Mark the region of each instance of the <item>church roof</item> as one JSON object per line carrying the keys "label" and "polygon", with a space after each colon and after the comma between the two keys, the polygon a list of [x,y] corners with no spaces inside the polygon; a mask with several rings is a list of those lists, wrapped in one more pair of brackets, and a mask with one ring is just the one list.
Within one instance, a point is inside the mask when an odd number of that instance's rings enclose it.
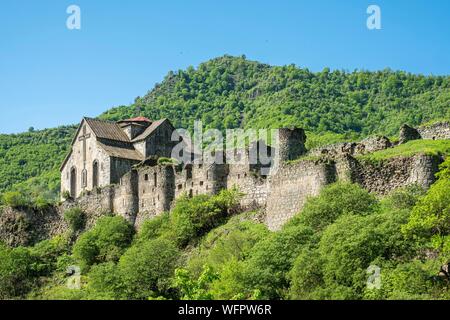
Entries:
{"label": "church roof", "polygon": [[118,121],[118,123],[133,122],[146,122],[151,123],[153,122],[149,119],[145,117],[144,117],[140,116],[142,117],[137,117],[129,119]]}
{"label": "church roof", "polygon": [[100,142],[98,142],[99,145],[109,156],[117,158],[121,158],[125,159],[142,161],[144,157],[137,151],[132,146],[129,148],[121,147],[110,145]]}
{"label": "church roof", "polygon": [[143,133],[133,139],[132,142],[137,142],[145,139],[155,131],[160,125],[166,121],[169,121],[166,119],[162,119],[152,123]]}
{"label": "church roof", "polygon": [[[83,119],[90,128],[96,137],[98,145],[111,157],[142,161],[144,156],[138,151],[134,147],[133,143],[141,141],[150,136],[160,125],[164,123],[168,119],[163,119],[153,122],[145,117],[141,117],[115,122],[85,117]],[[142,134],[131,141],[120,125],[129,121],[135,123],[145,123],[149,125]],[[72,148],[64,160],[60,168],[61,171],[72,154]],[[72,146],[75,143],[82,126],[80,125],[72,142]]]}
{"label": "church roof", "polygon": [[126,134],[118,124],[118,123],[114,122],[96,119],[88,118],[84,118],[87,123],[97,137],[97,138],[123,142],[130,142],[130,140]]}

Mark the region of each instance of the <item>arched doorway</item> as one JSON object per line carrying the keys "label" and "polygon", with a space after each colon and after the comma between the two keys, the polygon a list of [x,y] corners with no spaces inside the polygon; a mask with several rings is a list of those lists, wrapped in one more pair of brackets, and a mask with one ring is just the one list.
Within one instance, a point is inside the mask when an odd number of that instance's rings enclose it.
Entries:
{"label": "arched doorway", "polygon": [[77,190],[76,186],[77,180],[76,173],[76,169],[77,168],[73,167],[70,172],[70,194],[71,198],[75,199],[76,197],[76,190]]}
{"label": "arched doorway", "polygon": [[99,186],[99,167],[98,162],[96,159],[93,163],[93,179],[92,177],[93,184],[93,188],[95,188]]}

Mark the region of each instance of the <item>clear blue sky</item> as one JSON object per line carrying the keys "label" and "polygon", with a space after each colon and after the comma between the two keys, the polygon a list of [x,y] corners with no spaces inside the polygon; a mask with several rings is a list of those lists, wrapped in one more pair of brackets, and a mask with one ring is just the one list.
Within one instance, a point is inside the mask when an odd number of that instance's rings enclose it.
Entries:
{"label": "clear blue sky", "polygon": [[[294,63],[317,72],[325,67],[350,70],[357,69],[379,70],[387,67],[416,73],[442,75],[450,75],[450,0],[386,0],[313,0],[308,1],[294,0],[229,0],[223,1],[201,0],[107,0],[1,0],[0,8],[0,133],[25,132],[31,125],[38,129],[65,124],[77,123],[83,115],[95,116],[111,107],[131,103],[136,96],[142,96],[166,75],[169,70],[182,69],[225,54],[238,55],[244,54],[250,59],[276,65]],[[369,31],[366,27],[366,9],[371,4],[380,5],[382,13],[382,30]],[[66,29],[67,7],[76,3],[81,9],[81,31]]]}

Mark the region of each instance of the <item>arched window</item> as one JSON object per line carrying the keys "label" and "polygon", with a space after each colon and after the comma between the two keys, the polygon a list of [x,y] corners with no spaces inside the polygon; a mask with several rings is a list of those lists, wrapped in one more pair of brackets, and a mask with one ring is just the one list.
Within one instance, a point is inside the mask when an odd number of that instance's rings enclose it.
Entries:
{"label": "arched window", "polygon": [[85,188],[87,187],[87,170],[85,169],[83,169],[82,174],[82,187]]}
{"label": "arched window", "polygon": [[99,165],[97,160],[96,159],[93,163],[93,175],[92,173],[93,188],[95,188],[99,186]]}
{"label": "arched window", "polygon": [[77,189],[76,184],[77,179],[76,174],[76,168],[74,167],[72,167],[70,171],[70,194],[71,198],[75,199],[77,194],[76,195]]}

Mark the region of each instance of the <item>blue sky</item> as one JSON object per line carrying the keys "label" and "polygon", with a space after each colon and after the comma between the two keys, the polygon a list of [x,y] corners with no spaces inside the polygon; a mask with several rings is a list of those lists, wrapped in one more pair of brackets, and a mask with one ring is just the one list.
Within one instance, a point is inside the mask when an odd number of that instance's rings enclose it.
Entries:
{"label": "blue sky", "polygon": [[[136,96],[142,96],[166,75],[168,71],[182,69],[225,54],[238,55],[246,54],[247,58],[275,65],[294,64],[317,72],[325,67],[350,70],[359,69],[377,70],[387,68],[425,74],[450,75],[450,1],[446,0],[387,0],[322,0],[307,1],[295,0],[250,0],[246,1],[180,0],[119,0],[2,0],[0,6],[0,133],[25,132],[31,125],[38,129],[79,122],[82,116],[95,116],[111,107],[131,103]],[[382,30],[368,30],[366,26],[367,8],[371,4],[380,5],[382,15]],[[76,3],[81,9],[81,30],[66,29],[67,7]]]}

